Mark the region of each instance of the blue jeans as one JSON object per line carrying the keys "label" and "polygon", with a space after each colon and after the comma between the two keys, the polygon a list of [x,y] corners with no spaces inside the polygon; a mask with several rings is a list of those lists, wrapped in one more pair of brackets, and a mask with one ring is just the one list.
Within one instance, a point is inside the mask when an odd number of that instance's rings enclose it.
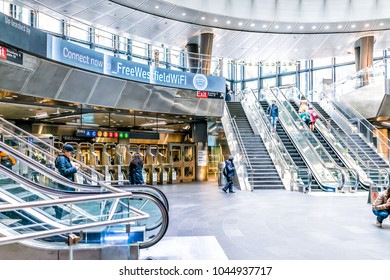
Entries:
{"label": "blue jeans", "polygon": [[380,210],[372,209],[373,213],[377,216],[377,221],[380,223],[382,223],[384,219],[385,219],[389,216],[389,212],[386,210]]}
{"label": "blue jeans", "polygon": [[228,176],[227,178],[226,176],[226,181],[227,181],[224,187],[222,188],[226,191],[228,188],[229,190],[229,192],[233,192],[233,177]]}
{"label": "blue jeans", "polygon": [[277,120],[278,122],[278,117],[271,116],[270,118],[271,124],[272,125],[274,130],[276,130]]}

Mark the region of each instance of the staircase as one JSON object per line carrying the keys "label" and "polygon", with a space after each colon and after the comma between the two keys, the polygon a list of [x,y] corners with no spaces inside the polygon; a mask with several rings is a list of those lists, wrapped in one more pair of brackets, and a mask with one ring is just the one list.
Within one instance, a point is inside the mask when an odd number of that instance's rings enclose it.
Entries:
{"label": "staircase", "polygon": [[253,169],[252,177],[248,166],[246,166],[248,172],[249,180],[253,187],[253,189],[282,189],[284,188],[283,184],[275,167],[261,138],[259,135],[255,135],[251,127],[244,110],[240,102],[228,102],[227,104],[231,117],[234,118],[237,124],[239,132],[243,141],[243,144],[249,157],[249,161]]}
{"label": "staircase", "polygon": [[[284,129],[280,122],[278,121],[277,125],[276,132],[278,135],[289,154],[295,164],[299,169],[300,167],[299,175],[300,177],[303,181],[306,186],[308,185],[308,167],[298,151]],[[316,181],[314,177],[312,180],[312,184],[311,189],[314,190],[319,190],[320,188],[317,181]],[[262,108],[266,111],[268,107],[268,105],[267,101],[260,101]]]}

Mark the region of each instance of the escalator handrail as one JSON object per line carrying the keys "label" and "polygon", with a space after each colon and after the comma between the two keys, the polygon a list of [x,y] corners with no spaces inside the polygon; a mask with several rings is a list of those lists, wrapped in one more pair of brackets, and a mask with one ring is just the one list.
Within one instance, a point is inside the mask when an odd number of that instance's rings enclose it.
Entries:
{"label": "escalator handrail", "polygon": [[[160,190],[151,186],[145,185],[132,185],[117,187],[109,185],[104,181],[98,181],[98,185],[89,185],[81,184],[71,181],[67,179],[63,176],[51,169],[16,150],[12,148],[0,141],[0,146],[2,150],[6,151],[6,153],[21,161],[27,162],[28,166],[33,166],[35,170],[39,170],[40,174],[44,175],[50,179],[72,188],[87,191],[98,192],[97,189],[99,188],[101,189],[100,193],[104,193],[103,189],[108,189],[113,192],[121,192],[129,190],[145,191],[150,191],[159,197],[163,202],[169,212],[169,205],[168,200],[165,194]],[[57,195],[61,196],[66,195],[70,195],[74,192],[70,191],[65,191],[57,190],[50,188],[40,186],[40,191],[47,191],[51,190],[52,195]],[[79,194],[82,192],[77,192],[75,193]]]}
{"label": "escalator handrail", "polygon": [[[305,136],[303,140],[315,155],[318,161],[322,166],[323,168],[327,170],[331,170],[324,162],[310,142]],[[292,112],[296,113],[294,108],[289,108],[292,110],[287,110],[287,108],[284,108],[282,103],[281,103],[279,99],[273,91],[274,89],[278,90],[281,95],[287,100],[287,99],[284,95],[280,90],[280,89],[273,87],[275,88],[270,88],[270,91],[279,104],[282,105],[282,108],[279,108],[280,111],[284,109],[287,112]],[[337,170],[338,173],[340,173],[342,178],[344,177],[343,172],[341,169],[334,161],[325,149],[325,152],[332,162],[333,163],[332,170]],[[307,127],[307,125],[302,122],[301,117],[300,119],[298,115],[298,119],[300,120],[302,127],[312,133]],[[294,120],[292,123],[297,130],[300,131],[295,122]],[[308,161],[306,161],[308,165],[309,168],[313,171],[313,167],[311,165]],[[322,189],[322,184],[321,180],[320,180],[316,179]],[[338,179],[337,181],[339,185],[338,188],[340,188],[340,182]],[[288,101],[288,106],[292,107],[292,106]],[[316,176],[314,175],[317,172],[313,172],[313,174],[315,178]],[[289,116],[292,113],[288,113]]]}
{"label": "escalator handrail", "polygon": [[[265,117],[265,113],[263,109],[259,109],[258,105],[260,104],[255,95],[254,91],[250,88],[246,90],[250,91],[249,95],[251,99],[247,98],[248,94],[242,94],[242,102],[248,101],[247,102],[249,106],[253,104],[256,112],[259,116],[262,123],[268,138],[272,141],[274,146],[278,147],[282,147],[283,151],[285,152],[285,156],[282,155],[280,149],[276,148],[277,157],[281,158],[285,166],[286,170],[287,170],[293,173],[295,172],[298,176],[297,178],[299,178],[300,171],[304,170],[310,173],[309,168],[301,168],[296,165],[291,156],[287,150],[284,145],[277,145],[282,142],[278,134],[276,133],[271,136],[269,119]],[[287,163],[284,157],[288,157],[290,163]],[[308,179],[310,182],[313,176],[309,176]],[[308,182],[308,189],[312,185]],[[256,126],[257,130],[259,128]],[[265,118],[267,121],[266,123]],[[260,130],[259,133],[260,135]]]}
{"label": "escalator handrail", "polygon": [[[160,210],[162,217],[161,221],[157,224],[145,230],[151,230],[160,227],[160,229],[157,234],[155,234],[152,240],[148,240],[140,243],[140,248],[147,248],[157,243],[165,234],[167,230],[169,222],[169,218],[168,211],[163,202],[157,197],[149,193],[133,191],[134,192],[126,192],[122,191],[117,193],[87,193],[77,192],[71,193],[58,190],[44,188],[38,184],[33,182],[22,176],[17,174],[11,170],[4,166],[0,165],[0,172],[5,173],[13,180],[28,187],[29,188],[37,190],[47,194],[61,196],[61,198],[56,199],[52,199],[49,201],[44,201],[26,202],[15,204],[4,204],[0,205],[0,211],[10,211],[18,209],[47,206],[51,206],[61,204],[67,204],[77,202],[82,202],[105,199],[126,198],[126,197],[137,198],[146,198],[154,202]],[[143,212],[132,207],[133,212],[139,212],[143,214]],[[58,234],[70,232],[70,231],[59,233]],[[52,236],[50,235],[46,235],[41,237]],[[72,229],[71,231],[77,230],[79,229]],[[0,246],[2,243],[0,237]],[[147,216],[143,219],[149,218]]]}
{"label": "escalator handrail", "polygon": [[[44,149],[38,145],[36,145],[24,139],[15,133],[5,127],[3,126],[5,125],[0,125],[0,131],[3,130],[10,134],[13,137],[22,142],[28,146],[32,146],[35,150],[39,150],[39,151],[47,156],[54,161],[55,161],[55,156]],[[51,149],[59,154],[63,152],[53,146],[52,146],[33,135],[23,130],[11,123],[0,117],[0,121],[5,123],[15,129],[25,134],[29,137],[33,137],[34,141],[38,142],[48,148]],[[100,173],[96,171],[96,170],[73,158],[71,160],[77,163],[84,169],[88,170],[92,173],[91,174],[95,173],[96,174],[98,178],[102,179],[104,178],[103,174]],[[89,177],[88,180],[92,181],[96,181],[92,178],[90,178],[88,174],[84,173],[83,175]]]}
{"label": "escalator handrail", "polygon": [[[361,158],[355,151],[354,149],[350,147],[350,146],[339,133],[338,131],[331,126],[329,119],[328,119],[321,114],[317,109],[316,112],[320,117],[321,121],[325,122],[326,123],[326,127],[331,129],[333,134],[334,133],[337,137],[337,138],[343,142],[343,143],[349,150],[359,161],[362,164],[367,168],[366,163]],[[379,167],[371,157],[357,144],[353,138],[352,139],[348,133],[345,133],[350,140],[354,143],[355,143],[358,148],[359,146],[359,150],[373,162],[376,166],[377,167]],[[300,92],[303,96],[305,96],[304,94]],[[311,102],[308,103],[311,104]]]}

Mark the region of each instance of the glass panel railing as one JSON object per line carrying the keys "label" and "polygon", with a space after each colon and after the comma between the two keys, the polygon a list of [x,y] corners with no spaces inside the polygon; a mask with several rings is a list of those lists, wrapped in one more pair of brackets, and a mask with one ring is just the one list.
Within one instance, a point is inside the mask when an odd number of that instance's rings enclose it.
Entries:
{"label": "glass panel railing", "polygon": [[231,117],[228,109],[226,103],[225,104],[224,109],[224,113],[221,120],[223,126],[230,152],[230,153],[234,158],[234,163],[238,181],[239,179],[240,188],[243,190],[253,190],[253,185],[250,184],[249,180],[248,171],[246,166],[247,158],[246,153],[243,149],[243,145],[238,136],[237,133],[238,130],[234,122]]}
{"label": "glass panel railing", "polygon": [[[390,153],[390,149],[387,135],[385,135],[373,125],[359,112],[341,97],[347,93],[349,97],[354,91],[368,89],[375,86],[375,92],[372,94],[381,95],[377,97],[383,99],[384,93],[389,92],[388,89],[389,81],[387,76],[388,63],[379,62],[370,67],[359,71],[331,85],[325,89],[315,91],[315,95],[320,102],[322,106],[326,107],[330,110],[337,111],[353,128],[353,132],[357,132],[366,139],[383,159],[389,164]],[[308,93],[310,94],[314,96],[314,93]],[[376,149],[377,146],[382,148]]]}
{"label": "glass panel railing", "polygon": [[[51,168],[54,168],[55,164],[54,164],[56,156],[61,153],[61,151],[35,136],[23,130],[2,118],[0,116],[0,133],[2,141],[20,151],[24,151],[26,155]],[[89,166],[73,158],[72,161],[77,162],[81,167],[78,173],[82,177],[81,181],[87,180],[91,184],[97,184],[97,181],[104,180],[104,176]]]}
{"label": "glass panel railing", "polygon": [[[348,168],[354,170],[359,176],[359,180],[362,185],[362,187],[366,189],[373,184],[382,185],[387,185],[388,176],[386,168],[382,168],[376,164],[375,160],[371,159],[369,154],[361,147],[356,143],[357,150],[351,147],[348,142],[354,142],[354,141],[349,134],[356,132],[348,121],[341,122],[341,125],[348,128],[344,130],[339,127],[332,126],[331,121],[335,121],[334,117],[332,119],[325,117],[316,107],[316,112],[319,118],[316,122],[316,128],[326,141],[331,145],[333,149]],[[297,104],[302,96],[306,98],[297,88],[293,87],[286,90],[286,95]],[[359,153],[366,158],[370,159],[368,164],[367,160],[362,159]],[[342,115],[339,119],[345,119]],[[317,106],[313,105],[313,109]]]}
{"label": "glass panel railing", "polygon": [[120,186],[120,188],[105,184],[106,183],[101,182],[97,185],[78,184],[78,183],[70,181],[55,171],[49,168],[46,168],[41,164],[28,157],[24,156],[21,152],[17,151],[1,142],[0,143],[0,149],[15,158],[18,164],[12,168],[15,172],[33,182],[40,184],[46,190],[62,190],[66,189],[68,195],[72,193],[80,194],[80,192],[87,193],[92,193],[94,194],[109,191],[113,192],[132,191],[147,193],[152,195],[160,200],[164,205],[167,210],[169,210],[169,203],[164,193],[155,187],[144,185],[132,185],[128,186],[124,185]]}
{"label": "glass panel railing", "polygon": [[[28,233],[32,232],[56,229],[61,225],[71,227],[73,231],[75,225],[85,228],[91,228],[90,223],[109,221],[110,228],[101,228],[86,239],[91,243],[100,243],[104,241],[103,235],[109,234],[110,236],[114,236],[112,224],[115,225],[115,232],[123,232],[126,226],[112,222],[120,219],[135,217],[140,213],[149,213],[141,219],[133,219],[131,223],[138,228],[142,228],[142,240],[137,239],[137,242],[141,242],[140,247],[147,247],[153,245],[163,237],[168,227],[168,214],[167,210],[161,201],[157,198],[149,194],[140,192],[122,192],[118,193],[118,200],[116,196],[111,200],[109,193],[98,194],[101,196],[87,194],[77,193],[73,203],[67,203],[70,198],[62,199],[55,199],[59,195],[45,194],[40,186],[4,167],[0,165],[0,196],[4,203],[11,203],[19,205],[25,203],[44,203],[43,207],[34,208],[34,204],[22,211],[12,212],[17,219],[22,221],[29,226],[20,225],[19,229],[28,230]],[[64,236],[60,235],[54,238],[50,235],[51,241],[60,241],[64,239]],[[47,204],[47,201],[53,200],[57,203]],[[6,236],[10,235],[3,229]],[[7,214],[2,217],[7,220]],[[93,203],[89,200],[97,200]],[[16,232],[21,234],[25,232]],[[14,227],[11,231],[15,231]]]}
{"label": "glass panel railing", "polygon": [[243,107],[255,130],[261,137],[280,176],[286,189],[293,190],[298,190],[304,192],[309,189],[309,182],[306,182],[301,178],[303,173],[308,174],[308,169],[304,170],[295,165],[294,161],[293,161],[278,135],[272,133],[272,127],[263,109],[257,100],[255,92],[251,89],[247,89],[242,92],[241,102]]}
{"label": "glass panel railing", "polygon": [[342,187],[344,175],[341,169],[335,164],[333,160],[323,148],[313,135],[309,128],[303,122],[292,106],[289,101],[278,88],[272,88],[264,92],[266,100],[275,100],[277,105],[279,108],[279,118],[294,143],[309,166],[314,176],[324,190],[335,191]]}

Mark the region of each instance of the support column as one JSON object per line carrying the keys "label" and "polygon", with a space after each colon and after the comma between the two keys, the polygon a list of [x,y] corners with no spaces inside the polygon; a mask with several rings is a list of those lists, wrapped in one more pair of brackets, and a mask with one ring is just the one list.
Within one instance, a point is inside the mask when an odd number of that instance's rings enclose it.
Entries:
{"label": "support column", "polygon": [[214,34],[210,32],[205,32],[201,34],[200,46],[201,62],[201,73],[206,75],[210,75],[211,63],[212,48],[213,42]]}
{"label": "support column", "polygon": [[187,45],[186,46],[186,47],[188,55],[188,66],[191,74],[192,73],[197,73],[199,69],[199,46],[198,39],[200,39],[196,36],[189,38]]}
{"label": "support column", "polygon": [[[356,72],[357,72],[368,67],[371,67],[373,64],[373,58],[374,40],[374,36],[367,36],[359,39],[355,42],[355,60]],[[364,86],[368,84],[369,80],[369,76],[366,70],[363,74],[362,79],[362,84],[360,85]]]}

